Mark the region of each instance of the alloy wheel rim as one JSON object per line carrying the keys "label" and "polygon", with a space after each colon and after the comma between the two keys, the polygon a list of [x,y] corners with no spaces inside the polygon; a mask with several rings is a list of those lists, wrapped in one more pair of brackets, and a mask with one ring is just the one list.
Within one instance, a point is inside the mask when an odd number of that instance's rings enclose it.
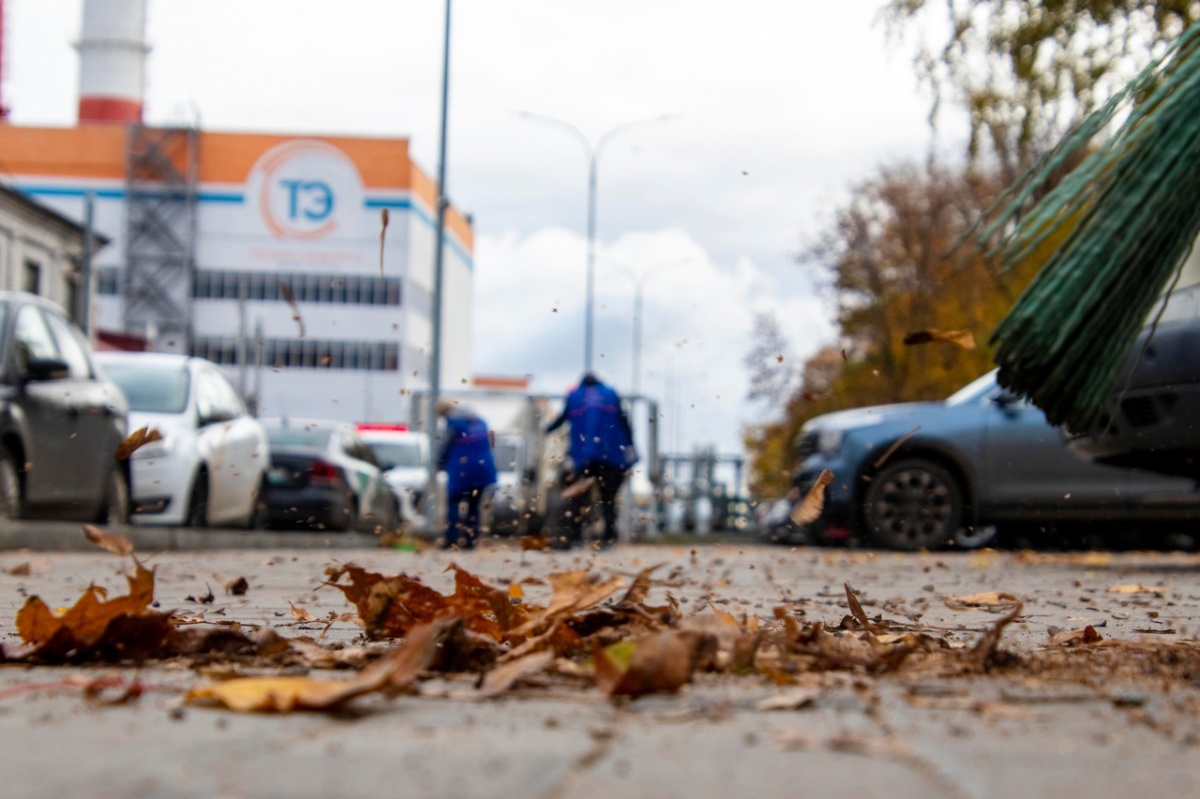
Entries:
{"label": "alloy wheel rim", "polygon": [[952,532],[949,528],[954,513],[952,492],[946,482],[936,475],[923,469],[914,468],[896,472],[880,488],[874,504],[874,517],[879,528],[897,540],[920,544],[947,538]]}

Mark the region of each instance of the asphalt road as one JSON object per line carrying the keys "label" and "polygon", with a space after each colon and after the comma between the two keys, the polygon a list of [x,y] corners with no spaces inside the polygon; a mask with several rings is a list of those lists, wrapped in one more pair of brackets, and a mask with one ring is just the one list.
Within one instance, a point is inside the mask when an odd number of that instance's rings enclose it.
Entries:
{"label": "asphalt road", "polygon": [[[1171,677],[1118,668],[1107,674],[1081,669],[1078,678],[1011,667],[996,675],[936,679],[838,672],[812,676],[821,695],[805,709],[764,712],[755,703],[782,690],[759,676],[700,675],[679,694],[612,703],[593,690],[524,688],[495,701],[448,699],[438,688],[392,700],[364,697],[342,714],[245,715],[181,705],[179,692],[205,679],[173,664],[146,667],[139,676],[150,688],[137,702],[97,708],[61,680],[72,675],[133,674],[109,667],[0,668],[0,758],[6,794],[15,796],[314,797],[320,796],[523,797],[922,797],[1195,796],[1200,779],[1200,659],[1194,673],[1175,667]],[[670,589],[690,614],[712,606],[765,619],[782,603],[804,618],[836,624],[849,612],[842,584],[849,581],[870,613],[941,629],[951,642],[969,643],[998,618],[986,609],[952,611],[944,597],[1005,590],[1025,600],[1024,614],[1006,631],[1001,647],[1019,655],[1038,652],[1053,631],[1091,624],[1108,640],[1182,641],[1179,658],[1195,658],[1200,623],[1200,557],[1152,553],[1038,555],[1022,552],[906,555],[727,545],[700,547],[623,546],[609,552],[526,553],[501,545],[469,553],[293,548],[178,552],[142,545],[139,550],[156,569],[160,606],[277,632],[354,642],[360,631],[351,620],[318,625],[294,620],[293,604],[320,618],[353,610],[338,591],[322,586],[325,566],[350,559],[380,572],[416,574],[438,590],[450,591],[449,563],[455,562],[497,585],[581,566],[624,575],[663,561],[682,575]],[[0,552],[0,641],[15,642],[13,618],[28,594],[39,594],[53,607],[68,607],[91,582],[122,593],[127,560],[99,551],[15,551]],[[250,584],[245,596],[231,596],[222,587],[241,576]],[[196,602],[211,589],[213,604]]]}

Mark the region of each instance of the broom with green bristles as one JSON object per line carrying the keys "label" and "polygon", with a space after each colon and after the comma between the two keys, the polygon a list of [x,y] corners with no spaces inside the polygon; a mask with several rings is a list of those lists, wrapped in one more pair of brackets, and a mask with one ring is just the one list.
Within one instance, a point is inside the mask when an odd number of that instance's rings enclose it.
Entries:
{"label": "broom with green bristles", "polygon": [[[1098,420],[1136,338],[1159,298],[1176,278],[1200,230],[1200,26],[1194,26],[1117,95],[1082,122],[998,201],[980,240],[996,242],[991,251],[1009,268],[1042,254],[1057,241],[1052,255],[991,336],[1001,385],[1030,398],[1052,422],[1080,432],[1091,428]],[[1123,112],[1129,114],[1116,133],[1091,152],[1073,172],[1023,216],[1028,200],[1074,154],[1082,151]]]}

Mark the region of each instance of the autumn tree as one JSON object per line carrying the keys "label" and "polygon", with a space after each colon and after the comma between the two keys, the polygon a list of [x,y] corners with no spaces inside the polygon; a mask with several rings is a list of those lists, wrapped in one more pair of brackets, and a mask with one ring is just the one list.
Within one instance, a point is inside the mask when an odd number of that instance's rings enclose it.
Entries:
{"label": "autumn tree", "polygon": [[[821,350],[806,362],[799,386],[776,419],[747,433],[746,445],[751,452],[755,487],[764,492],[783,493],[795,464],[794,439],[805,421],[821,413],[879,403],[940,399],[991,368],[987,337],[1032,275],[1032,270],[1004,273],[973,246],[952,246],[995,196],[1002,183],[995,177],[983,177],[979,172],[927,163],[887,167],[855,187],[823,236],[805,254],[804,261],[823,273],[827,291],[835,298],[841,335],[838,344]],[[973,333],[980,346],[970,350],[944,343],[908,346],[903,343],[907,333],[930,330],[964,330]]]}
{"label": "autumn tree", "polygon": [[937,106],[965,110],[970,121],[969,149],[973,162],[992,156],[1007,181],[1073,123],[1094,109],[1153,59],[1188,26],[1200,19],[1200,3],[1195,0],[889,0],[884,12],[890,31],[901,36],[931,28],[948,31],[944,41],[923,41],[916,62],[917,74],[934,92]]}

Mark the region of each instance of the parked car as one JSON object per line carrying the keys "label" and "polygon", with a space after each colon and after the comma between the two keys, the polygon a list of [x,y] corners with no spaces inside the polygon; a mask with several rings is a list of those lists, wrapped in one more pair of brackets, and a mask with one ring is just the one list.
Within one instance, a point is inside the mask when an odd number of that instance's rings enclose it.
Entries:
{"label": "parked car", "polygon": [[101,353],[97,358],[107,374],[119,386],[130,404],[130,428],[149,427],[162,437],[135,450],[130,457],[134,521],[141,524],[204,526],[256,526],[264,505],[269,453],[266,431],[249,413],[239,394],[216,365],[204,359],[172,354],[142,353]]}
{"label": "parked car", "polygon": [[86,339],[54,304],[31,294],[0,291],[0,519],[34,516],[124,523],[130,510],[127,466],[116,458],[116,449],[127,433],[127,404],[119,389],[98,369]]}
{"label": "parked car", "polygon": [[398,497],[400,519],[411,522],[416,519],[420,508],[420,501],[428,480],[428,437],[425,433],[409,430],[405,425],[366,423],[357,425],[357,431],[371,451],[393,493]]}
{"label": "parked car", "polygon": [[1119,375],[1105,413],[1093,428],[1072,438],[1071,446],[1077,455],[1090,460],[1200,479],[1200,358],[1200,285],[1173,293],[1156,328],[1146,327],[1136,341],[1125,366]]}
{"label": "parked car", "polygon": [[835,476],[826,489],[822,516],[806,530],[820,542],[857,537],[877,546],[903,550],[938,547],[952,542],[966,549],[990,544],[1001,525],[1022,523],[1051,524],[1077,521],[1134,523],[1191,522],[1200,518],[1200,496],[1194,481],[1092,463],[1077,458],[1068,448],[1063,431],[1049,424],[1040,410],[997,386],[993,370],[942,401],[861,408],[817,417],[803,426],[798,441],[801,465],[794,481],[802,498],[825,468]]}
{"label": "parked car", "polygon": [[353,424],[326,420],[284,419],[263,419],[270,443],[271,468],[268,474],[267,521],[270,526],[296,526],[320,529],[373,531],[378,527],[389,530],[398,526],[398,500],[388,485],[371,449],[358,434]]}

